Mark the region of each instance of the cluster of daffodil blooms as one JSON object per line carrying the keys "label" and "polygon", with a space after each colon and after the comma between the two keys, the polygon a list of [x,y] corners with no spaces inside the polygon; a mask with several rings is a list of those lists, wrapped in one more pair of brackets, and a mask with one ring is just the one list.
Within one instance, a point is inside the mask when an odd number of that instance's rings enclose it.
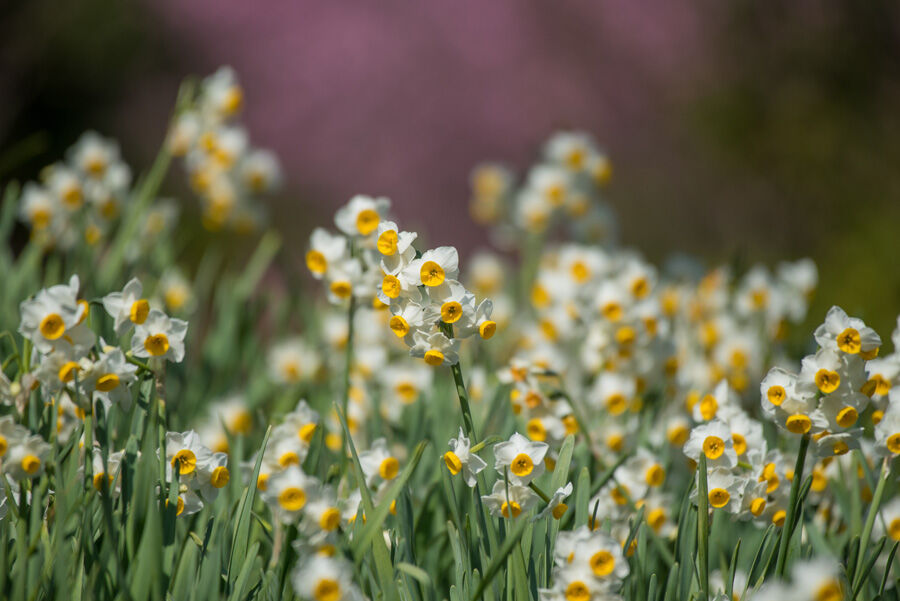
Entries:
{"label": "cluster of daffodil blooms", "polygon": [[[38,182],[29,182],[23,187],[18,203],[20,220],[29,227],[33,241],[39,246],[70,251],[82,245],[98,249],[108,239],[124,213],[130,209],[133,198],[131,169],[123,160],[117,143],[89,130],[68,150],[66,161],[57,162],[44,168]],[[156,240],[177,219],[177,207],[171,200],[162,200],[157,203],[153,211],[148,214],[128,246],[127,253],[132,260]]]}
{"label": "cluster of daffodil blooms", "polygon": [[196,95],[177,116],[169,133],[169,148],[174,156],[182,157],[192,188],[201,200],[204,226],[212,231],[226,227],[244,232],[258,230],[266,213],[259,197],[270,193],[280,185],[281,175],[278,158],[270,151],[250,146],[248,132],[235,121],[244,105],[244,93],[233,70],[228,67],[223,67],[202,81]]}
{"label": "cluster of daffodil blooms", "polygon": [[491,318],[493,303],[486,299],[477,303],[474,295],[459,282],[459,259],[456,247],[444,246],[418,253],[413,244],[418,234],[400,230],[396,223],[385,219],[390,203],[389,199],[355,196],[335,214],[335,224],[341,233],[333,234],[319,227],[313,232],[306,258],[307,266],[314,277],[326,281],[330,302],[341,303],[351,298],[361,300],[366,305],[389,308],[388,324],[392,332],[409,347],[411,356],[422,358],[429,366],[456,365],[459,359],[459,340],[477,334],[484,339],[492,338],[498,326]]}
{"label": "cluster of daffodil blooms", "polygon": [[[50,439],[55,444],[67,444],[79,424],[100,405],[106,416],[131,409],[140,369],[144,376],[163,369],[164,362],[181,363],[185,353],[184,340],[188,325],[185,321],[170,317],[158,308],[152,308],[139,280],[133,278],[121,292],[110,293],[97,301],[112,321],[112,331],[118,340],[130,337],[129,343],[119,347],[98,337],[92,327],[91,304],[79,296],[80,279],[73,275],[68,283],[51,286],[22,302],[20,309],[21,319],[18,331],[33,349],[27,360],[28,368],[19,381],[11,383],[3,376],[4,401],[14,406],[17,415],[25,415],[29,396],[36,391],[55,420],[55,428],[51,428]],[[167,483],[177,480],[177,515],[194,513],[215,499],[218,490],[230,481],[226,454],[212,452],[200,443],[198,435],[191,431],[183,433],[168,432],[165,438],[165,448],[158,451],[165,456]],[[3,464],[15,478],[34,478],[42,474],[52,447],[38,435],[28,436],[28,431],[8,416],[3,421],[10,428],[3,433]],[[82,428],[78,447],[85,463],[80,467],[82,474],[89,475],[95,488],[117,494],[121,486],[119,467],[123,452],[102,447],[92,430]]]}
{"label": "cluster of daffodil blooms", "polygon": [[504,248],[514,245],[519,232],[542,235],[558,223],[565,226],[573,237],[597,241],[607,241],[615,237],[616,222],[609,206],[602,201],[602,191],[612,176],[612,166],[605,153],[588,133],[571,131],[554,134],[544,146],[543,160],[528,171],[521,185],[517,187],[516,177],[511,169],[499,163],[484,163],[474,169],[471,176],[470,214],[477,223],[493,226],[494,242]]}
{"label": "cluster of daffodil blooms", "polygon": [[[608,601],[870,600],[896,597],[892,547],[900,538],[900,498],[894,497],[893,459],[900,449],[900,321],[888,355],[874,329],[834,306],[811,337],[791,335],[806,318],[819,273],[810,260],[706,271],[687,259],[657,267],[616,242],[614,216],[604,200],[612,171],[606,155],[587,133],[554,134],[524,178],[493,162],[473,171],[471,210],[501,252],[415,248],[422,237],[391,220],[389,199],[357,195],[335,213],[336,232],[315,227],[304,257],[312,282],[300,282],[287,260],[268,270],[278,250],[270,230],[249,259],[230,265],[219,248],[182,258],[170,232],[179,214],[169,203],[154,203],[167,163],[163,159],[135,188],[114,144],[87,133],[66,159],[11,197],[33,236],[19,258],[3,252],[15,301],[0,340],[0,569],[0,597],[49,598],[69,585],[102,598],[297,598],[310,601],[350,599]],[[280,183],[278,163],[270,153],[252,149],[236,120],[244,95],[232,70],[222,69],[181,94],[161,157],[181,156],[202,203],[204,228],[254,229],[262,223],[260,197]],[[0,233],[8,232],[9,208],[0,212]]]}

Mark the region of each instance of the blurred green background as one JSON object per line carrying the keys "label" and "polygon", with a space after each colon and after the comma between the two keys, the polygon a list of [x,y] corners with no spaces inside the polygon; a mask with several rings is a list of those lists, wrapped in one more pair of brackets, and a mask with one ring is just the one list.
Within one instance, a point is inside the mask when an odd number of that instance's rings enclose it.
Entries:
{"label": "blurred green background", "polygon": [[[900,311],[900,269],[895,268],[900,220],[900,4],[891,0],[782,3],[689,1],[520,3],[511,0],[485,6],[470,0],[451,7],[351,2],[337,6],[280,0],[260,5],[235,2],[157,2],[14,0],[0,6],[0,181],[31,179],[88,128],[117,138],[136,173],[148,167],[161,141],[180,78],[208,73],[221,64],[233,64],[247,89],[246,121],[254,144],[275,149],[283,159],[287,186],[271,207],[274,220],[297,253],[304,246],[306,233],[355,192],[389,195],[400,218],[429,232],[432,242],[458,244],[464,253],[485,244],[487,234],[470,223],[466,210],[468,169],[481,160],[502,159],[522,171],[534,157],[542,140],[559,127],[583,128],[594,133],[613,158],[616,173],[608,195],[620,218],[623,241],[658,262],[674,251],[690,252],[710,262],[767,262],[811,256],[819,264],[821,284],[809,321],[818,322],[832,303],[865,317],[887,338]],[[188,204],[181,172],[175,167],[166,188]]]}

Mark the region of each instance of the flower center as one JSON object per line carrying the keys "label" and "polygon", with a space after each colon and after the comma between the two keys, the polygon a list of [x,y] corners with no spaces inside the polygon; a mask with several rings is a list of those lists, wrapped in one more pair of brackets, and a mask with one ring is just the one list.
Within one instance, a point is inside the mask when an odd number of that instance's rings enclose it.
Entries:
{"label": "flower center", "polygon": [[307,500],[305,491],[303,489],[296,487],[287,487],[278,495],[278,504],[284,509],[288,511],[300,511],[305,505]]}
{"label": "flower center", "polygon": [[51,313],[44,317],[40,322],[39,329],[44,338],[51,340],[55,340],[61,337],[65,331],[65,325],[61,316],[55,313]]}
{"label": "flower center", "polygon": [[129,314],[130,320],[134,323],[139,325],[144,323],[149,313],[150,308],[149,303],[146,299],[140,299],[133,302],[130,308]]}
{"label": "flower center", "polygon": [[613,572],[615,565],[615,560],[612,554],[605,550],[600,550],[590,558],[590,565],[593,572],[597,577],[603,577],[607,576]]}
{"label": "flower center", "polygon": [[169,351],[169,342],[167,336],[163,333],[159,333],[157,334],[153,334],[147,337],[144,342],[144,347],[150,355],[156,357],[164,355]]}
{"label": "flower center", "polygon": [[439,264],[434,261],[425,261],[420,268],[420,275],[422,283],[426,286],[431,287],[437,286],[444,282],[445,278],[445,271]]}
{"label": "flower center", "polygon": [[767,398],[770,403],[776,406],[780,406],[785,399],[786,395],[786,391],[782,386],[778,385],[772,385],[767,391]]}
{"label": "flower center", "polygon": [[840,376],[837,372],[829,370],[823,368],[818,370],[815,375],[814,379],[817,386],[822,393],[828,394],[837,389],[840,384]]}
{"label": "flower center", "polygon": [[839,411],[836,418],[836,422],[843,428],[848,428],[852,426],[857,422],[858,416],[858,411],[853,407],[848,406]]}
{"label": "flower center", "polygon": [[510,469],[513,474],[519,477],[523,477],[528,475],[533,471],[534,467],[533,461],[529,455],[525,453],[519,453],[513,460],[510,466]]}
{"label": "flower center", "polygon": [[336,529],[340,523],[340,513],[338,509],[333,507],[328,507],[321,515],[319,519],[319,524],[323,531],[332,531]]}
{"label": "flower center", "polygon": [[211,475],[211,484],[217,489],[225,486],[230,481],[230,473],[226,466],[219,466],[214,469]]}
{"label": "flower center", "polygon": [[708,497],[710,505],[716,508],[722,508],[730,501],[730,493],[726,490],[722,488],[714,488],[709,491]]}
{"label": "flower center", "polygon": [[585,583],[581,581],[573,581],[566,587],[565,594],[566,601],[589,601],[591,596],[590,591]]}
{"label": "flower center", "polygon": [[386,457],[381,463],[379,467],[379,475],[386,480],[392,480],[397,476],[399,469],[399,463],[397,459],[393,457]]}
{"label": "flower center", "polygon": [[173,457],[171,461],[173,468],[177,468],[182,476],[183,475],[191,474],[195,470],[197,461],[194,452],[189,449],[180,449]]}
{"label": "flower center", "polygon": [[388,298],[393,299],[399,297],[402,287],[399,279],[392,275],[387,275],[383,278],[382,287],[382,291]]}
{"label": "flower center", "polygon": [[389,327],[398,338],[402,338],[408,334],[410,327],[406,319],[399,315],[393,315],[389,321]]}
{"label": "flower center", "polygon": [[442,364],[444,360],[444,356],[443,353],[437,350],[430,350],[425,353],[424,357],[424,361],[429,365],[434,366],[438,366]]}
{"label": "flower center", "polygon": [[723,440],[716,436],[712,435],[706,437],[703,443],[703,451],[707,458],[713,460],[717,459],[725,452],[725,444]]}
{"label": "flower center", "polygon": [[460,472],[462,468],[462,464],[459,458],[456,454],[451,451],[449,451],[444,454],[443,458],[445,464],[452,475],[456,475]]}
{"label": "flower center", "polygon": [[853,328],[847,328],[837,335],[836,340],[839,349],[844,352],[850,354],[855,354],[860,352],[861,348],[861,338],[859,332]]}
{"label": "flower center", "polygon": [[808,416],[800,414],[796,414],[788,417],[785,424],[786,428],[791,432],[797,434],[805,434],[811,429],[811,421]]}
{"label": "flower center", "polygon": [[107,392],[116,388],[120,382],[119,376],[114,373],[107,373],[99,377],[96,383],[96,390],[103,392]]}
{"label": "flower center", "polygon": [[380,253],[387,256],[391,256],[397,253],[398,247],[397,249],[398,236],[397,232],[393,230],[386,230],[378,238],[376,246]]}
{"label": "flower center", "polygon": [[309,250],[306,254],[305,258],[307,267],[309,271],[316,275],[322,275],[327,271],[328,263],[324,255],[320,251],[314,250]]}
{"label": "flower center", "polygon": [[380,219],[379,214],[373,209],[366,209],[359,212],[356,219],[356,223],[357,229],[361,235],[366,236],[370,234],[377,229]]}
{"label": "flower center", "polygon": [[41,460],[36,456],[31,454],[27,454],[22,458],[21,462],[21,466],[24,471],[29,475],[33,475],[39,471],[41,467]]}

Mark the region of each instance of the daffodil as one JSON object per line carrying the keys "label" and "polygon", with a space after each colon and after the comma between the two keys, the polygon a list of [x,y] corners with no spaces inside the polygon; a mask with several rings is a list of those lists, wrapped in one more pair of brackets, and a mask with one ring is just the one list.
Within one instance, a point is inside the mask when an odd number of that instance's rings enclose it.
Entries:
{"label": "daffodil", "polygon": [[497,443],[493,448],[495,459],[495,469],[502,474],[508,474],[511,481],[526,485],[545,471],[544,458],[549,448],[546,443],[530,441],[519,433],[514,433],[508,441]]}
{"label": "daffodil", "polygon": [[156,309],[151,309],[144,323],[136,325],[131,343],[131,352],[138,357],[147,357],[160,360],[167,360],[177,363],[181,362],[184,356],[184,338],[187,332],[188,322],[170,317]]}
{"label": "daffodil", "polygon": [[461,427],[457,438],[451,438],[448,442],[450,450],[443,454],[443,461],[450,473],[454,476],[461,474],[463,480],[470,488],[476,486],[476,475],[486,467],[486,463],[477,455],[470,450],[470,440],[465,436]]}

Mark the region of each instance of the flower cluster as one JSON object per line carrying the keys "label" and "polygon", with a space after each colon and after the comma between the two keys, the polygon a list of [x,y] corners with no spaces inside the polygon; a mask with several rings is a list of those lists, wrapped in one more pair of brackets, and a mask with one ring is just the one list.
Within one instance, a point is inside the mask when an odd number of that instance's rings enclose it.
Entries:
{"label": "flower cluster", "polygon": [[165,449],[158,452],[165,454],[166,468],[166,483],[178,485],[177,496],[176,516],[188,516],[201,510],[205,503],[213,503],[219,492],[230,481],[230,473],[227,467],[228,455],[223,452],[213,452],[201,443],[199,436],[195,431],[180,432],[167,432],[165,439]]}
{"label": "flower cluster", "polygon": [[124,205],[130,200],[131,170],[122,159],[116,142],[102,137],[95,132],[89,130],[67,152],[67,159],[48,166],[42,171],[40,182],[27,182],[21,194],[19,216],[31,229],[32,235],[40,244],[69,250],[81,242],[94,246],[105,236],[122,213]]}
{"label": "flower cluster", "polygon": [[187,108],[177,115],[169,134],[169,147],[173,155],[183,157],[191,187],[201,199],[204,226],[213,231],[227,227],[240,231],[255,231],[261,223],[264,213],[258,201],[259,197],[270,193],[281,184],[281,172],[277,157],[270,151],[251,147],[246,130],[235,121],[244,105],[244,93],[233,70],[227,67],[223,67],[203,80],[198,93]]}
{"label": "flower cluster", "polygon": [[357,196],[336,212],[335,223],[340,233],[335,235],[319,227],[312,233],[306,263],[312,275],[326,283],[330,302],[340,304],[352,298],[377,307],[388,307],[390,314],[388,324],[392,332],[409,347],[411,356],[422,358],[429,366],[454,365],[459,361],[459,340],[477,334],[484,339],[492,338],[498,325],[491,318],[493,303],[486,299],[478,303],[474,295],[459,282],[459,261],[457,249],[448,246],[427,250],[420,254],[413,245],[418,234],[400,230],[396,223],[385,219],[391,203],[388,199]]}
{"label": "flower cluster", "polygon": [[609,241],[615,236],[615,222],[610,210],[601,200],[602,192],[612,175],[612,166],[606,155],[589,134],[582,132],[561,132],[552,136],[545,145],[543,161],[532,167],[517,190],[516,179],[511,170],[498,163],[484,163],[472,171],[470,211],[473,218],[478,223],[495,226],[495,240],[503,246],[511,245],[519,231],[540,235],[550,229],[556,217],[570,228],[575,235],[595,241]]}
{"label": "flower cluster", "polygon": [[554,554],[553,587],[539,591],[543,601],[585,601],[590,600],[613,601],[621,598],[617,593],[621,587],[623,580],[631,571],[622,551],[621,545],[609,536],[584,526],[575,530],[563,532],[558,537]]}

